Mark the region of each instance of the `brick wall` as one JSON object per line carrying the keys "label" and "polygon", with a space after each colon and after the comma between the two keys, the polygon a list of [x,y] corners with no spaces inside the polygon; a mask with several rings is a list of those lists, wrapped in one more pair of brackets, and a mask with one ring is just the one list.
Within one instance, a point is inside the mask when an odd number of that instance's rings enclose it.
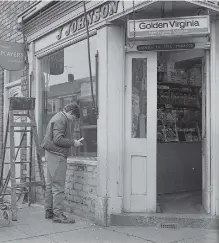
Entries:
{"label": "brick wall", "polygon": [[91,218],[95,218],[95,210],[97,203],[97,165],[87,165],[68,163],[68,169],[66,179],[66,194],[65,207],[67,212],[76,214],[81,216],[85,216]]}
{"label": "brick wall", "polygon": [[[98,207],[97,192],[97,165],[88,165],[82,164],[68,163],[68,166],[66,176],[65,199],[64,203],[66,212],[75,214],[80,216],[89,218],[94,220],[96,212]],[[37,203],[44,204],[44,198],[42,188],[38,187],[36,189],[36,199]],[[46,163],[43,163],[45,176],[47,172]],[[39,172],[36,167],[36,175],[38,181],[39,179]]]}
{"label": "brick wall", "polygon": [[[13,41],[17,42],[22,40],[22,36],[20,32],[17,31],[17,15],[24,10],[34,2],[32,1],[0,1],[0,17],[1,21],[0,28],[0,39],[3,40],[9,41]],[[4,76],[3,69],[0,68],[0,155],[2,154],[3,142],[3,133],[4,127],[3,120],[4,120],[3,116],[4,112],[3,108],[4,104]]]}
{"label": "brick wall", "polygon": [[32,1],[0,1],[0,16],[1,20],[0,31],[0,39],[10,41],[18,41],[22,39],[22,37],[21,33],[17,31],[17,15],[23,11],[34,2]]}

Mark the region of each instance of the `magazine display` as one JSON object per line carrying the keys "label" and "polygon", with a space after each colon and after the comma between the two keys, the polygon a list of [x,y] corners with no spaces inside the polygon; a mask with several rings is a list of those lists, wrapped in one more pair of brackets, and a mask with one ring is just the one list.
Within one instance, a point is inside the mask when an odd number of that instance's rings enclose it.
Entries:
{"label": "magazine display", "polygon": [[201,64],[194,63],[193,67],[187,68],[175,68],[175,63],[169,61],[165,66],[162,62],[158,66],[158,132],[157,136],[158,142],[177,142],[181,141],[186,142],[201,141],[201,117],[202,113],[201,104],[201,89],[202,79]]}

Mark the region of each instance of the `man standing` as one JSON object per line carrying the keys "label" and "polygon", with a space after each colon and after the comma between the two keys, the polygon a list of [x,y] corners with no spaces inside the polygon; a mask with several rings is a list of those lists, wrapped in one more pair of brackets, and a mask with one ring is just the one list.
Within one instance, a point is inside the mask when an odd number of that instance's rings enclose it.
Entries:
{"label": "man standing", "polygon": [[72,122],[76,119],[80,119],[80,113],[78,105],[74,103],[70,103],[64,107],[63,111],[59,112],[53,116],[49,123],[47,127],[45,136],[43,141],[42,146],[45,150],[45,156],[47,163],[47,181],[45,197],[45,219],[53,219],[53,222],[62,223],[72,223],[76,222],[72,219],[69,219],[63,212],[63,208],[65,185],[66,174],[67,166],[67,158],[70,146],[78,147],[82,145],[79,140],[71,140],[71,132],[70,127]]}

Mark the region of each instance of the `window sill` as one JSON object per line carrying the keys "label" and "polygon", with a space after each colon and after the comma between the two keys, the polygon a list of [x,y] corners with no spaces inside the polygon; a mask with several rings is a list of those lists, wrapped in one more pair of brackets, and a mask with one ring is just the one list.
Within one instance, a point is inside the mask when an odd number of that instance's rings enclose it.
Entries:
{"label": "window sill", "polygon": [[97,158],[95,157],[69,157],[67,160],[69,165],[70,164],[76,164],[91,165],[97,165]]}
{"label": "window sill", "polygon": [[[67,163],[70,164],[78,164],[89,165],[96,166],[97,164],[97,157],[70,157],[67,159]],[[42,157],[42,162],[45,163],[46,163],[45,158],[46,157]]]}

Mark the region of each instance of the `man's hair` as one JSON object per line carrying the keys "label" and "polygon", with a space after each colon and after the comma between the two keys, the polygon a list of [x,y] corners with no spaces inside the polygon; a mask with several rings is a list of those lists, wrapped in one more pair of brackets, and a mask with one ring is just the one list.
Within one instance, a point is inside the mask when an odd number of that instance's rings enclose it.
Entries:
{"label": "man's hair", "polygon": [[80,111],[79,106],[75,103],[71,103],[69,104],[68,104],[62,109],[66,112],[70,112],[71,110],[71,114],[77,116],[75,117],[80,118]]}

